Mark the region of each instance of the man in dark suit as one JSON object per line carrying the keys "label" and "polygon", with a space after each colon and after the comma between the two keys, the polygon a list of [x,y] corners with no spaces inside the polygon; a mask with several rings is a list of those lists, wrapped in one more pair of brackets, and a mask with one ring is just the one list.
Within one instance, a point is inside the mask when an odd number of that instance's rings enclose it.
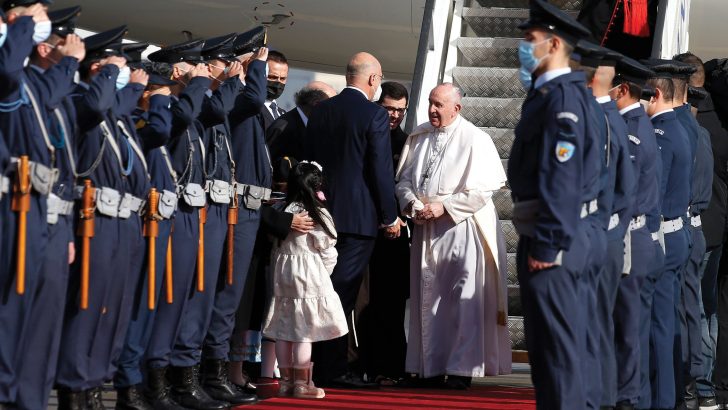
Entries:
{"label": "man in dark suit", "polygon": [[273,122],[266,132],[266,140],[272,160],[276,160],[284,156],[291,157],[298,159],[302,158],[304,151],[304,138],[308,117],[316,104],[330,97],[325,92],[319,89],[312,88],[308,85],[295,94],[296,108],[284,114],[279,118]]}
{"label": "man in dark suit", "polygon": [[[399,236],[400,226],[394,192],[394,183],[387,111],[371,102],[383,79],[380,63],[369,53],[356,53],[349,62],[346,75],[347,87],[338,95],[320,103],[312,112],[308,123],[305,141],[307,158],[322,164],[327,184],[325,191],[338,234],[337,249],[339,255],[337,264],[331,276],[334,287],[340,298],[347,317],[353,310],[365,268],[370,259],[379,229],[386,228],[385,237],[393,239]],[[347,371],[347,335],[333,340],[314,344],[313,357],[317,367],[314,373],[320,385],[344,385],[348,387],[362,387],[362,380]]]}
{"label": "man in dark suit", "polygon": [[[397,240],[389,241],[381,231],[377,237],[373,254],[369,264],[369,303],[359,315],[357,325],[361,364],[370,379],[382,385],[393,385],[398,383],[405,374],[406,342],[404,327],[405,307],[409,292],[409,236],[404,229]],[[408,135],[400,127],[408,105],[408,91],[402,84],[395,82],[384,82],[382,86],[382,93],[377,103],[388,112],[391,144],[391,154],[396,167]]]}
{"label": "man in dark suit", "polygon": [[286,111],[277,105],[277,100],[283,93],[287,81],[289,68],[287,60],[283,53],[273,50],[269,54],[267,61],[268,68],[266,90],[266,100],[264,106],[261,110],[261,113],[264,130],[267,130],[273,122],[286,112]]}

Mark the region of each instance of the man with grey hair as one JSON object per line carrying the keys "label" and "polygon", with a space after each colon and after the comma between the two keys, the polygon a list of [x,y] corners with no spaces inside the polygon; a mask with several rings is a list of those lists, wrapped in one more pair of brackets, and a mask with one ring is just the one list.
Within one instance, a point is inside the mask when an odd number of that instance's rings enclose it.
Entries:
{"label": "man with grey hair", "polygon": [[303,140],[309,115],[315,106],[320,102],[329,98],[325,91],[313,87],[309,84],[297,92],[294,97],[296,105],[296,108],[282,115],[272,123],[266,132],[266,140],[272,160],[275,160],[284,156],[302,159],[304,149]]}
{"label": "man with grey hair", "polygon": [[458,88],[447,82],[434,88],[429,97],[429,122],[419,125],[407,139],[397,169],[396,194],[403,213],[415,221],[411,248],[410,271],[410,320],[406,364],[406,372],[418,374],[422,378],[435,378],[449,388],[463,389],[469,387],[471,378],[510,373],[511,355],[507,324],[507,297],[505,280],[506,262],[505,244],[492,197],[493,193],[505,185],[506,177],[497,151],[489,135],[459,115],[462,95]]}

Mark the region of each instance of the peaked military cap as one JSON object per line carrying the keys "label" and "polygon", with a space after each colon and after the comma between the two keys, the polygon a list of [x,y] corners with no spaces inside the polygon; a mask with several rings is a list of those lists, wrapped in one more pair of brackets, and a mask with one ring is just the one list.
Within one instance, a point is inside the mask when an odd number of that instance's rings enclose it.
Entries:
{"label": "peaked military cap", "polygon": [[37,3],[42,3],[46,5],[50,5],[53,3],[52,0],[4,0],[2,3],[2,10],[6,11],[16,7],[25,7],[33,5]]}
{"label": "peaked military cap", "polygon": [[84,41],[86,48],[86,60],[99,59],[109,55],[120,55],[121,41],[128,31],[126,24],[113,29],[90,36],[85,38]]}
{"label": "peaked military cap", "polygon": [[697,108],[703,100],[707,98],[709,94],[705,89],[689,86],[688,89],[688,103],[692,106]]}
{"label": "peaked military cap", "polygon": [[120,50],[121,54],[127,59],[127,63],[131,65],[133,64],[138,65],[142,62],[142,53],[148,48],[149,44],[147,43],[127,43],[121,45]]}
{"label": "peaked military cap", "polygon": [[623,57],[620,53],[598,45],[583,39],[578,41],[574,48],[574,53],[579,55],[580,57],[581,64],[588,67],[611,66],[615,66]]}
{"label": "peaked military cap", "polygon": [[654,72],[634,59],[624,56],[616,65],[617,78],[637,85],[643,87],[648,79],[655,76]]}
{"label": "peaked military cap", "polygon": [[238,34],[236,33],[233,33],[216,37],[207,40],[206,39],[201,52],[203,59],[207,60],[226,59],[234,58],[235,54],[233,50],[233,44]]}
{"label": "peaked military cap", "polygon": [[181,62],[191,62],[195,63],[204,61],[203,60],[201,53],[204,40],[192,40],[181,43],[164,47],[148,56],[149,60],[155,62],[159,62],[173,64]]}
{"label": "peaked military cap", "polygon": [[256,51],[260,48],[265,46],[267,41],[267,30],[264,26],[260,26],[240,34],[236,37],[233,43],[233,52],[237,56]]}
{"label": "peaked military cap", "polygon": [[673,60],[659,59],[649,59],[647,60],[642,60],[643,65],[644,64],[655,72],[654,78],[674,78],[685,79],[694,73],[697,69],[692,65]]}
{"label": "peaked military cap", "polygon": [[169,78],[156,73],[149,73],[149,78],[148,85],[169,86],[173,86],[178,84],[178,82],[173,80]]}
{"label": "peaked military cap", "polygon": [[531,0],[529,19],[518,26],[519,29],[526,30],[533,28],[540,28],[560,36],[572,44],[575,44],[580,38],[587,38],[591,36],[590,31],[569,15],[554,5],[544,0]]}
{"label": "peaked military cap", "polygon": [[48,13],[48,16],[52,23],[52,33],[64,38],[69,34],[74,33],[75,29],[75,19],[81,14],[81,6],[73,6],[75,7],[66,8],[59,10],[55,10]]}

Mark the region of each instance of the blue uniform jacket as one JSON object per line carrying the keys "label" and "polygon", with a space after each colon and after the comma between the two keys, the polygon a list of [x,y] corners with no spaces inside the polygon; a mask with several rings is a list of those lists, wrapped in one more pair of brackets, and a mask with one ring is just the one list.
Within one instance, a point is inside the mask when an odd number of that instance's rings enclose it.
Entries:
{"label": "blue uniform jacket", "polygon": [[326,194],[328,206],[334,219],[337,231],[345,233],[376,237],[380,224],[391,224],[398,216],[394,190],[393,168],[387,111],[368,100],[359,90],[347,88],[338,95],[318,104],[310,115],[304,139],[306,156],[322,165],[327,184]]}
{"label": "blue uniform jacket", "polygon": [[710,136],[706,131],[701,133],[701,128],[697,121],[691,112],[689,104],[685,104],[674,109],[678,120],[687,132],[689,137],[693,156],[693,165],[691,175],[691,201],[690,210],[691,216],[699,215],[708,207],[711,195],[712,173],[713,160],[712,155],[712,149],[710,143]]}
{"label": "blue uniform jacket", "polygon": [[624,238],[632,216],[631,208],[634,200],[633,196],[636,183],[633,166],[628,147],[628,132],[626,124],[619,112],[614,100],[601,104],[608,122],[611,136],[610,140],[609,161],[608,167],[609,171],[608,187],[605,191],[605,195],[600,198],[600,209],[607,212],[607,224],[611,215],[615,213],[619,215],[619,225],[606,233],[609,240]]}
{"label": "blue uniform jacket", "polygon": [[167,145],[173,167],[178,176],[178,184],[183,185],[193,183],[204,185],[204,174],[203,165],[204,161],[202,157],[200,144],[204,134],[204,128],[198,120],[205,95],[210,83],[210,79],[202,77],[196,77],[191,79],[189,83],[172,104],[172,133]]}
{"label": "blue uniform jacket", "polygon": [[648,229],[652,232],[657,232],[660,227],[660,181],[659,174],[661,170],[661,160],[653,127],[642,106],[641,105],[623,114],[628,130],[629,141],[628,145],[633,162],[636,181],[634,196],[633,216],[646,215]]}
{"label": "blue uniform jacket", "polygon": [[654,130],[660,150],[662,165],[660,192],[662,216],[666,221],[685,216],[689,206],[691,197],[691,183],[690,178],[692,166],[691,148],[687,133],[677,119],[674,111],[668,111],[658,115],[652,119]]}
{"label": "blue uniform jacket", "polygon": [[207,152],[206,174],[208,179],[216,179],[232,183],[233,178],[232,171],[233,167],[232,148],[230,127],[228,116],[235,106],[236,98],[243,89],[243,84],[237,76],[225,81],[205,100],[200,118],[201,123],[207,128],[205,137]]}
{"label": "blue uniform jacket", "polygon": [[[599,141],[595,129],[587,128],[587,121],[595,115],[589,112],[589,101],[594,99],[586,90],[584,73],[574,72],[555,78],[537,89],[532,89],[523,104],[521,120],[515,131],[515,138],[508,165],[508,178],[515,201],[539,199],[541,203],[536,221],[534,240],[530,249],[530,256],[540,261],[553,262],[560,251],[568,251],[579,228],[581,207],[583,201],[582,194],[586,140]],[[596,171],[601,164],[597,158],[589,158]]]}
{"label": "blue uniform jacket", "polygon": [[32,39],[35,24],[34,23],[32,17],[19,17],[13,25],[8,25],[7,32],[7,38],[0,50],[0,98],[4,104],[10,93],[17,90],[24,61],[32,52],[34,45]]}
{"label": "blue uniform jacket", "polygon": [[248,184],[268,188],[272,187],[272,167],[265,141],[265,133],[259,113],[265,102],[267,81],[265,73],[266,62],[255,60],[248,66],[243,90],[236,97],[233,110],[229,113],[229,121],[231,132],[231,146],[236,168],[235,180],[239,183]]}
{"label": "blue uniform jacket", "polygon": [[[112,110],[116,119],[124,124],[124,128],[130,135],[126,136],[120,125],[115,125],[114,130],[118,136],[122,153],[126,163],[131,162],[131,174],[127,177],[129,185],[129,193],[139,198],[146,198],[151,186],[151,180],[148,172],[148,168],[145,164],[146,160],[143,149],[143,145],[136,131],[136,123],[133,118],[133,113],[136,108],[136,104],[144,91],[144,85],[137,83],[130,83],[122,89],[117,91],[116,100],[116,104]],[[139,152],[135,150],[129,141],[132,138]],[[155,139],[163,141],[166,137],[164,134]],[[154,132],[153,128],[148,132]]]}
{"label": "blue uniform jacket", "polygon": [[169,167],[160,149],[168,142],[171,133],[172,123],[171,99],[167,96],[161,95],[154,95],[149,100],[149,108],[147,112],[137,108],[132,116],[137,128],[137,134],[141,140],[142,148],[146,156],[151,183],[160,193],[164,190],[175,192],[176,186]]}

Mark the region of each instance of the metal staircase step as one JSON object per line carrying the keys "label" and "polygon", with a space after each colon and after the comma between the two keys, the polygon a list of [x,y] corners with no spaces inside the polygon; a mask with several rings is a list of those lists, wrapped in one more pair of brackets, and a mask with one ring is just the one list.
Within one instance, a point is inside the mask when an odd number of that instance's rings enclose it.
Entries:
{"label": "metal staircase step", "polygon": [[520,290],[519,286],[508,286],[508,314],[511,316],[522,316],[522,309],[520,297]]}
{"label": "metal staircase step", "polygon": [[[478,3],[483,7],[519,8],[528,9],[529,7],[529,0],[478,0]],[[549,0],[549,2],[564,10],[581,10],[583,4],[583,0]]]}
{"label": "metal staircase step", "polygon": [[508,253],[516,253],[519,239],[519,236],[511,220],[502,220],[501,223],[504,236],[506,243],[506,249]]}
{"label": "metal staircase step", "polygon": [[515,136],[513,129],[505,128],[490,128],[484,127],[480,128],[485,132],[490,135],[499,153],[500,157],[504,159],[509,158],[510,153],[511,149]]}
{"label": "metal staircase step", "polygon": [[510,334],[510,338],[512,346],[511,347],[512,350],[526,350],[524,325],[522,317],[514,316],[509,315],[508,320],[508,326]]}
{"label": "metal staircase step", "polygon": [[524,98],[497,98],[475,97],[464,97],[462,100],[462,107],[461,114],[472,123],[479,127],[508,128],[515,128],[520,118],[521,108]]}
{"label": "metal staircase step", "polygon": [[517,27],[529,18],[529,9],[505,8],[479,8],[463,8],[463,18],[471,29],[480,37],[522,37],[522,31]]}
{"label": "metal staircase step", "polygon": [[508,220],[512,219],[513,211],[512,213],[513,205],[510,189],[505,188],[495,192],[493,196],[493,202],[496,208],[498,215],[501,220]]}
{"label": "metal staircase step", "polygon": [[512,287],[518,287],[519,285],[517,276],[516,253],[507,253],[507,269],[508,267],[506,281],[509,288]]}
{"label": "metal staircase step", "polygon": [[484,37],[462,37],[457,40],[457,47],[460,52],[462,65],[468,67],[489,67],[518,68],[520,64],[518,57],[518,48],[520,39],[514,38]]}
{"label": "metal staircase step", "polygon": [[519,69],[509,68],[463,67],[457,67],[453,69],[453,75],[454,81],[468,97],[522,98],[526,96],[526,92],[521,85],[518,78]]}

